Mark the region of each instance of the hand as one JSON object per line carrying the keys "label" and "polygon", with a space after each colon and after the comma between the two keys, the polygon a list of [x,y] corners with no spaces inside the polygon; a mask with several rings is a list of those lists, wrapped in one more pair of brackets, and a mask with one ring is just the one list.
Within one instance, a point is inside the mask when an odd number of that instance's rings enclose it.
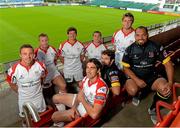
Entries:
{"label": "hand", "polygon": [[135,81],[138,86],[138,87],[143,88],[147,85],[142,79],[138,79]]}
{"label": "hand", "polygon": [[72,108],[72,110],[74,114],[72,116],[73,119],[78,119],[76,118],[80,117],[80,115],[76,108]]}

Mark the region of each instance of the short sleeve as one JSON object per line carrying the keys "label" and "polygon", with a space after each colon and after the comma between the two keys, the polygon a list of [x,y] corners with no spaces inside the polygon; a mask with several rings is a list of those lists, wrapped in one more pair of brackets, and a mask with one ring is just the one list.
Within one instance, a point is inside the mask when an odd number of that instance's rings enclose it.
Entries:
{"label": "short sleeve", "polygon": [[128,47],[125,51],[124,55],[123,56],[122,62],[121,62],[123,66],[129,68],[130,66],[130,47]]}

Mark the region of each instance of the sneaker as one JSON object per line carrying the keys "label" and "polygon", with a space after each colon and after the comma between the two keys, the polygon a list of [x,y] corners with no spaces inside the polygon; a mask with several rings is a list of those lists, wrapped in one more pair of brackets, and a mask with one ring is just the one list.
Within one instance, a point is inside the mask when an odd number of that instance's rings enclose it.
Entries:
{"label": "sneaker", "polygon": [[156,109],[155,108],[151,109],[149,107],[148,112],[149,113],[152,123],[153,121],[154,126],[157,122],[157,118]]}
{"label": "sneaker", "polygon": [[137,97],[133,97],[132,102],[133,105],[138,106],[140,102],[140,99]]}
{"label": "sneaker", "polygon": [[54,123],[53,126],[56,127],[63,127],[64,126],[64,122],[57,122],[59,123]]}

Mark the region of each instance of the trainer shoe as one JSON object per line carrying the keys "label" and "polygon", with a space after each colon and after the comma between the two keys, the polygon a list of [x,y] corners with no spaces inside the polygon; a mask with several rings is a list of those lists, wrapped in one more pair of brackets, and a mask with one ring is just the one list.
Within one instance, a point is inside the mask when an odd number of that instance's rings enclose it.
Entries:
{"label": "trainer shoe", "polygon": [[64,122],[57,122],[59,123],[54,123],[53,126],[56,127],[63,127],[64,126]]}
{"label": "trainer shoe", "polygon": [[140,99],[137,97],[133,97],[132,100],[132,104],[136,106],[138,106],[140,102]]}
{"label": "trainer shoe", "polygon": [[155,108],[151,109],[149,107],[148,112],[149,113],[152,123],[153,121],[154,126],[157,122],[157,118],[156,109]]}

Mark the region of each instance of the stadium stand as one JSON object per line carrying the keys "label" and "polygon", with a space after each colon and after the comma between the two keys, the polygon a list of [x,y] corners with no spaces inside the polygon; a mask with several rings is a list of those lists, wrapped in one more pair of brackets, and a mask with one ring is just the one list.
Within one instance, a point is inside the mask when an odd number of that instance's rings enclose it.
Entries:
{"label": "stadium stand", "polygon": [[0,0],[0,8],[1,8],[5,7],[3,8],[8,7],[25,7],[29,5],[35,6],[39,6],[43,4],[45,2],[42,0]]}
{"label": "stadium stand", "polygon": [[86,4],[88,5],[103,6],[118,8],[122,8],[126,9],[127,8],[142,9],[144,11],[153,9],[157,7],[157,4],[142,3],[138,3],[131,1],[125,1],[111,0],[112,1],[106,0],[93,0],[88,3]]}

